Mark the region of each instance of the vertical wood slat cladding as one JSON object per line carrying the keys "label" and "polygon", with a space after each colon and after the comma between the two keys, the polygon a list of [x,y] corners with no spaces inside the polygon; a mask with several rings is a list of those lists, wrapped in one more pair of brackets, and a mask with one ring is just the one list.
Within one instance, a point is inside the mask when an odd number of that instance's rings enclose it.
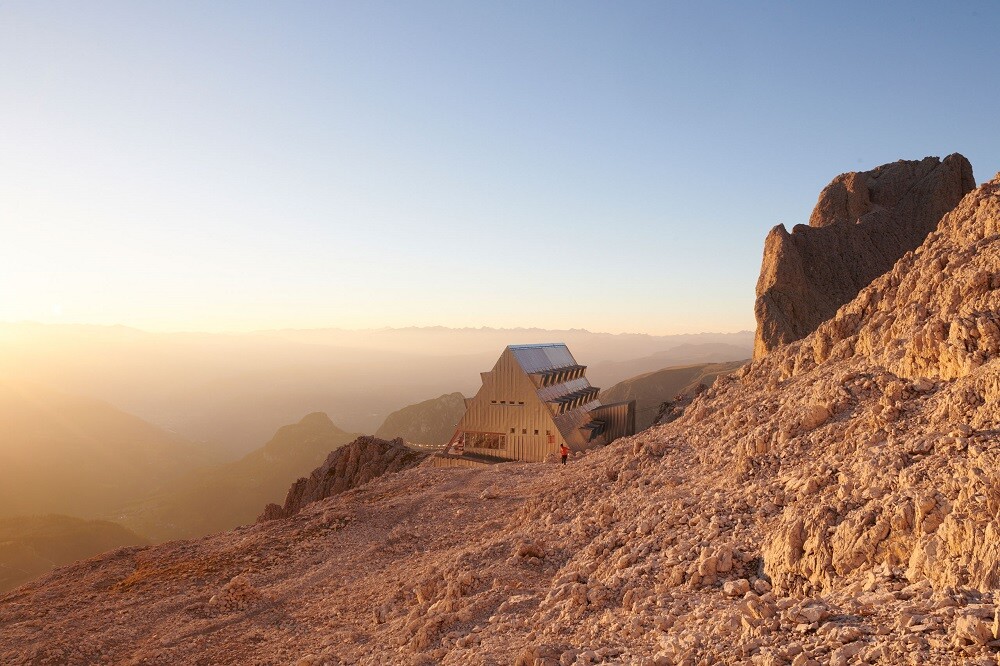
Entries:
{"label": "vertical wood slat cladding", "polygon": [[[509,347],[501,356],[491,372],[483,374],[483,384],[458,425],[458,429],[464,432],[489,432],[507,435],[507,449],[499,451],[466,446],[469,452],[498,456],[514,460],[542,461],[547,454],[557,452],[560,445],[564,440],[553,422],[546,405],[538,399],[535,385],[522,369]],[[555,442],[549,443],[548,433],[555,435]]]}
{"label": "vertical wood slat cladding", "polygon": [[612,441],[621,437],[628,436],[635,433],[635,401],[613,403],[599,406],[591,412],[592,416],[605,422],[606,426],[604,436],[608,442]]}
{"label": "vertical wood slat cladding", "polygon": [[433,456],[431,459],[431,466],[436,467],[453,468],[457,467],[476,468],[488,467],[491,463],[489,463],[473,459],[464,459],[460,457],[452,456]]}
{"label": "vertical wood slat cladding", "polygon": [[[634,433],[634,405],[610,406],[604,412],[610,419],[595,417],[595,411],[603,407],[596,397],[598,390],[590,385],[585,376],[585,367],[578,364],[564,344],[520,345],[506,348],[491,371],[482,373],[482,385],[474,398],[467,400],[467,410],[457,427],[456,436],[465,433],[465,450],[472,453],[514,460],[541,461],[551,454],[557,454],[563,444],[576,451],[607,443],[615,437]],[[503,435],[505,447],[500,449],[475,445],[487,441],[495,441]],[[629,426],[629,408],[633,425]]]}

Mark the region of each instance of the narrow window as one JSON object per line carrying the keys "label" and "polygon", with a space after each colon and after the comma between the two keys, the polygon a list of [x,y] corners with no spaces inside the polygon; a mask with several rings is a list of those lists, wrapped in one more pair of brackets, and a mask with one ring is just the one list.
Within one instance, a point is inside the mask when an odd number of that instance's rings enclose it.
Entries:
{"label": "narrow window", "polygon": [[527,434],[527,429],[525,428],[523,429],[522,430],[522,434]]}
{"label": "narrow window", "polygon": [[539,430],[535,429],[534,431],[534,435],[539,435]]}

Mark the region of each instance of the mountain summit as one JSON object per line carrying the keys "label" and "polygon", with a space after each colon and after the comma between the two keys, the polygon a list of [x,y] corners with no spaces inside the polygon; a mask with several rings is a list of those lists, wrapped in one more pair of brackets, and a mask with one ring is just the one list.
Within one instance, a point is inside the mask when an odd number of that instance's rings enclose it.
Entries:
{"label": "mountain summit", "polygon": [[919,246],[938,223],[975,185],[971,165],[966,158],[956,153],[945,158],[928,157],[918,161],[900,161],[884,165],[870,171],[845,173],[834,179],[821,193],[807,225],[796,225],[790,234],[782,224],[774,227],[766,238],[755,307],[758,326],[754,346],[754,357],[759,358],[776,347],[802,338],[835,314],[838,308],[853,299],[862,288],[890,269],[901,256]]}

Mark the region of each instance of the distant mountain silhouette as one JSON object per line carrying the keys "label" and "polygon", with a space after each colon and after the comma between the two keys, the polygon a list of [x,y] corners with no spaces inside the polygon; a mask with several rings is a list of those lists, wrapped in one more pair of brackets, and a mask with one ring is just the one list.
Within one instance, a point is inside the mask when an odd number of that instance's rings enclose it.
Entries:
{"label": "distant mountain silhouette", "polygon": [[31,384],[0,381],[0,517],[54,513],[86,518],[102,516],[195,468],[216,461],[199,446],[98,400],[62,393]]}
{"label": "distant mountain silhouette", "polygon": [[728,374],[745,364],[748,360],[741,360],[724,363],[706,363],[664,368],[655,372],[647,373],[622,381],[600,394],[600,400],[607,402],[636,400],[636,424],[637,430],[648,428],[657,415],[660,406],[663,402],[673,400],[676,395],[693,393],[700,384],[710,385],[721,375]]}
{"label": "distant mountain silhouette", "polygon": [[[264,331],[234,334],[184,333],[154,333],[118,326],[45,325],[33,323],[0,324],[0,375],[110,402],[118,408],[194,441],[203,442],[230,461],[247,454],[284,424],[293,422],[306,412],[323,411],[344,429],[373,433],[394,409],[455,390],[470,395],[480,387],[480,372],[489,368],[506,345],[546,341],[567,343],[581,362],[593,368],[605,363],[641,358],[682,345],[725,344],[752,346],[753,332],[673,335],[612,334],[575,330],[469,328],[453,329],[442,327],[354,330],[325,329]],[[624,378],[670,365],[732,358],[675,358],[594,382],[607,387]]]}
{"label": "distant mountain silhouette", "polygon": [[0,519],[0,593],[10,590],[49,571],[56,566],[61,566],[123,546],[146,545],[148,541],[119,525],[104,521],[91,521],[60,515],[28,516]]}
{"label": "distant mountain silhouette", "polygon": [[405,407],[390,414],[375,433],[376,437],[388,440],[398,437],[412,443],[430,445],[446,444],[454,433],[456,425],[465,412],[465,399],[459,391]]}
{"label": "distant mountain silhouette", "polygon": [[357,438],[358,434],[345,432],[336,426],[325,413],[311,413],[297,423],[281,427],[267,444],[237,461],[202,470],[179,478],[157,493],[125,508],[121,513],[121,521],[133,529],[158,541],[199,536],[220,531],[253,522],[264,505],[281,500],[292,483],[321,464],[331,452]]}
{"label": "distant mountain silhouette", "polygon": [[618,382],[647,373],[670,367],[696,364],[728,362],[750,358],[753,349],[751,336],[747,335],[738,344],[714,342],[697,344],[684,344],[654,353],[648,356],[620,361],[596,363],[588,368],[587,374],[593,384],[605,389]]}

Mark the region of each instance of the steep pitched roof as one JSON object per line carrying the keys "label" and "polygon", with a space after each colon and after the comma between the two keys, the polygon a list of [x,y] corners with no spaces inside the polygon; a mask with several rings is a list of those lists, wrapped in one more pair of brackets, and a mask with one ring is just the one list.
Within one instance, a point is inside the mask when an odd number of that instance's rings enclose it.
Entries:
{"label": "steep pitched roof", "polygon": [[509,347],[518,363],[526,373],[531,374],[564,368],[577,367],[577,363],[566,345],[562,343],[514,345]]}
{"label": "steep pitched roof", "polygon": [[[553,422],[566,440],[571,440],[573,432],[590,421],[589,410],[597,400],[598,390],[581,374],[554,384],[537,387],[536,392],[540,400],[551,405]],[[569,370],[582,370],[584,366],[579,365],[566,345],[562,343],[551,343],[547,344],[515,345],[508,346],[515,359],[527,375],[548,375],[556,371]],[[567,402],[576,404],[563,413],[559,411],[558,404]]]}

